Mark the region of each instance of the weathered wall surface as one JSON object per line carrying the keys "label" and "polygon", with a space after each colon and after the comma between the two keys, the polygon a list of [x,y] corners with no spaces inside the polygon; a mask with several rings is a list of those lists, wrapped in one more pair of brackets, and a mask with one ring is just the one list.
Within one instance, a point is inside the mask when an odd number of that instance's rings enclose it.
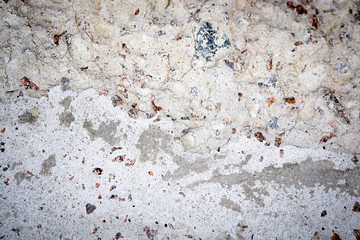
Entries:
{"label": "weathered wall surface", "polygon": [[338,235],[343,239],[355,239],[360,220],[360,207],[354,206],[360,195],[358,159],[360,142],[359,45],[360,4],[355,1],[197,1],[150,0],[146,1],[71,1],[9,1],[0,2],[1,31],[0,36],[0,80],[1,200],[0,232],[5,239],[24,239],[40,237],[46,239],[280,239],[329,239]]}

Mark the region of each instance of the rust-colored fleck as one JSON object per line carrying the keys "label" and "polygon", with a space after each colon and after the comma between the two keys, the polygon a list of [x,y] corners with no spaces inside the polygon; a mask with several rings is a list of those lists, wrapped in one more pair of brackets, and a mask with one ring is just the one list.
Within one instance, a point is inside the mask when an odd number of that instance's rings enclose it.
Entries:
{"label": "rust-colored fleck", "polygon": [[155,120],[152,121],[154,122],[159,122],[161,119],[159,115]]}
{"label": "rust-colored fleck", "polygon": [[356,155],[353,155],[355,156],[351,159],[355,164],[359,161]]}
{"label": "rust-colored fleck", "polygon": [[152,239],[157,235],[158,231],[153,229],[148,228],[150,227],[145,227],[143,230],[145,231],[148,238],[151,239]]}
{"label": "rust-colored fleck", "polygon": [[239,92],[238,95],[238,101],[240,101],[243,95],[243,94]]}
{"label": "rust-colored fleck", "polygon": [[299,6],[296,6],[296,10],[298,14],[307,14],[307,10],[301,5],[297,5]]}
{"label": "rust-colored fleck", "polygon": [[42,94],[42,96],[45,96],[43,97],[49,98],[49,94],[48,96],[49,90],[45,90]]}
{"label": "rust-colored fleck", "polygon": [[352,211],[356,212],[360,212],[360,206],[359,202],[356,201],[353,207]]}
{"label": "rust-colored fleck", "polygon": [[101,95],[107,96],[108,94],[108,90],[103,90],[98,93],[101,97]]}
{"label": "rust-colored fleck", "polygon": [[67,31],[62,32],[64,33],[54,35],[54,42],[57,46],[59,43],[59,41],[61,38]]}
{"label": "rust-colored fleck", "polygon": [[21,79],[22,85],[26,87],[26,89],[35,89],[33,90],[38,91],[40,88],[35,84],[28,79],[30,78],[24,77]]}
{"label": "rust-colored fleck", "polygon": [[331,240],[342,240],[338,234],[336,234],[333,230],[333,235]]}
{"label": "rust-colored fleck", "polygon": [[1,133],[5,133],[5,129],[6,130],[4,127],[1,131]]}
{"label": "rust-colored fleck", "polygon": [[356,238],[356,240],[360,240],[360,229],[355,229],[354,228],[353,233]]}
{"label": "rust-colored fleck", "polygon": [[293,10],[295,9],[294,3],[292,1],[288,1],[287,3],[287,7]]}
{"label": "rust-colored fleck", "polygon": [[150,176],[153,176],[153,172],[151,171],[148,172]]}
{"label": "rust-colored fleck", "polygon": [[[127,47],[125,43],[123,43],[122,46],[123,50],[124,48],[125,53],[130,54],[130,51]],[[120,83],[119,85],[121,85]]]}
{"label": "rust-colored fleck", "polygon": [[99,168],[94,168],[93,171],[95,174],[100,175],[103,173],[103,169]]}
{"label": "rust-colored fleck", "polygon": [[117,239],[124,238],[122,234],[119,232],[117,234],[116,232],[115,239]]}
{"label": "rust-colored fleck", "polygon": [[265,139],[266,141],[266,139],[261,132],[256,132],[254,135],[254,136],[259,142],[263,142]]}
{"label": "rust-colored fleck", "polygon": [[199,118],[199,116],[192,114],[191,113],[191,117],[195,119],[196,120],[200,119]]}
{"label": "rust-colored fleck", "polygon": [[140,10],[139,9],[138,7],[135,11],[135,15],[138,15]]}
{"label": "rust-colored fleck", "polygon": [[133,166],[135,164],[136,160],[137,159],[127,159],[128,162],[124,164],[126,165],[124,166]]}
{"label": "rust-colored fleck", "polygon": [[98,184],[97,182],[95,185],[96,188],[99,188],[100,186],[99,182]]}
{"label": "rust-colored fleck", "polygon": [[318,27],[319,22],[317,17],[315,16],[317,15],[313,15],[312,18],[312,22],[311,20],[312,23],[312,25],[316,30]]}
{"label": "rust-colored fleck", "polygon": [[275,99],[272,97],[270,97],[269,99],[268,97],[267,103],[267,107],[271,107],[269,106],[275,102]]}
{"label": "rust-colored fleck", "polygon": [[275,138],[275,144],[273,144],[277,147],[279,147],[281,145],[282,141],[282,139],[280,138]]}
{"label": "rust-colored fleck", "polygon": [[180,33],[178,33],[175,37],[174,39],[177,41],[183,38],[183,35]]}
{"label": "rust-colored fleck", "polygon": [[94,234],[97,232],[98,228],[94,228],[92,232]]}
{"label": "rust-colored fleck", "polygon": [[122,147],[112,147],[111,150],[110,154],[112,154],[114,151],[122,149]]}
{"label": "rust-colored fleck", "polygon": [[232,128],[232,134],[235,134],[237,130],[235,129],[237,128]]}
{"label": "rust-colored fleck", "polygon": [[296,41],[298,42],[295,42],[295,46],[298,46],[303,44],[304,43],[300,41]]}
{"label": "rust-colored fleck", "polygon": [[190,239],[193,239],[193,236],[191,235],[185,234],[184,236]]}
{"label": "rust-colored fleck", "polygon": [[112,158],[112,162],[119,162],[119,163],[124,161],[125,159],[125,155],[120,155],[118,156],[113,159]]}
{"label": "rust-colored fleck", "polygon": [[270,71],[273,67],[273,60],[271,55],[268,61],[267,70]]}
{"label": "rust-colored fleck", "polygon": [[116,95],[111,98],[113,106],[115,107],[120,105],[123,104],[123,101],[120,96]]}
{"label": "rust-colored fleck", "polygon": [[152,103],[152,106],[155,112],[157,112],[163,109],[161,108],[163,107],[157,106],[156,106],[154,101],[150,102]]}
{"label": "rust-colored fleck", "polygon": [[286,99],[285,97],[285,102],[291,104],[295,104],[296,102],[295,97],[287,97]]}
{"label": "rust-colored fleck", "polygon": [[138,109],[137,109],[133,107],[134,108],[131,108],[128,112],[129,117],[130,117],[134,119],[138,119],[139,118],[138,113],[139,112]]}
{"label": "rust-colored fleck", "polygon": [[334,134],[330,134],[329,136],[325,136],[321,138],[320,143],[322,143],[326,142],[332,138],[337,136]]}

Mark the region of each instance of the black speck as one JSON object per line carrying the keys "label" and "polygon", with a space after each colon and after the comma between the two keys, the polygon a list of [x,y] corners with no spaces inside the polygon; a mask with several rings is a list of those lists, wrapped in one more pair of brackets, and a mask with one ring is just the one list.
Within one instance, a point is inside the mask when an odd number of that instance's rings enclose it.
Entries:
{"label": "black speck", "polygon": [[115,239],[117,239],[124,238],[122,234],[119,232],[117,234],[116,232]]}
{"label": "black speck", "polygon": [[89,203],[87,203],[86,206],[86,212],[87,214],[91,214],[96,208],[96,206]]}
{"label": "black speck", "polygon": [[93,172],[97,174],[97,175],[101,175],[103,173],[103,169],[99,168],[94,168]]}
{"label": "black speck", "polygon": [[327,214],[326,210],[325,210],[321,212],[321,217],[323,217],[327,215]]}

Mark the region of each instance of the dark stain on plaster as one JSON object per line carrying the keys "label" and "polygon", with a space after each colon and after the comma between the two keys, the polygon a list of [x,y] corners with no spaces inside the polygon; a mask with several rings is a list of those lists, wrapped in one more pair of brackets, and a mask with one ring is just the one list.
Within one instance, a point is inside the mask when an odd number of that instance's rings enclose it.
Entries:
{"label": "dark stain on plaster", "polygon": [[73,97],[69,96],[67,97],[66,97],[60,101],[60,105],[61,105],[66,109],[64,110],[68,110],[71,103],[73,99]]}
{"label": "dark stain on plaster", "polygon": [[51,168],[55,167],[56,165],[56,161],[55,154],[51,154],[53,155],[50,155],[47,159],[43,161],[42,168],[39,174],[42,175],[49,176],[53,173],[51,173]]}
{"label": "dark stain on plaster", "polygon": [[66,112],[61,113],[59,117],[60,125],[67,127],[70,127],[71,123],[75,121],[75,119],[72,113],[68,111],[64,111]]}
{"label": "dark stain on plaster", "polygon": [[140,137],[136,146],[140,151],[141,153],[140,160],[143,161],[151,160],[154,164],[156,163],[156,159],[160,151],[161,150],[166,153],[173,155],[172,148],[173,144],[173,140],[171,136],[156,126],[150,126],[149,129],[145,130],[140,136]]}
{"label": "dark stain on plaster", "polygon": [[173,161],[178,165],[178,169],[176,169],[172,175],[170,171],[163,177],[163,180],[167,181],[171,179],[179,179],[193,172],[194,173],[201,173],[206,171],[210,169],[209,168],[208,164],[211,163],[211,160],[207,158],[196,158],[196,160],[192,162],[189,162],[185,157],[179,156],[174,156]]}
{"label": "dark stain on plaster", "polygon": [[[261,172],[251,173],[244,171],[234,174],[225,175],[218,169],[214,170],[210,179],[195,182],[187,186],[191,189],[198,185],[210,183],[218,183],[224,188],[230,189],[235,185],[239,185],[243,188],[243,192],[248,200],[255,201],[258,206],[264,206],[263,196],[269,195],[266,186],[268,185],[277,186],[284,189],[292,187],[299,189],[305,187],[309,188],[322,187],[326,193],[330,190],[343,192],[355,197],[360,197],[360,168],[348,169],[344,171],[334,169],[334,164],[329,161],[313,161],[309,158],[301,163],[291,163],[285,164],[280,168],[276,168],[272,166],[264,168]],[[164,180],[175,179],[180,179],[193,172],[197,173],[208,170],[212,162],[205,159],[197,159],[197,161],[190,163],[178,157],[173,160],[180,166],[172,175],[169,171],[164,177]],[[248,155],[243,162],[237,165],[230,165],[233,167],[242,167],[251,159],[251,155]],[[233,208],[235,205],[229,205],[228,208]],[[226,201],[222,200],[223,206]]]}
{"label": "dark stain on plaster", "polygon": [[35,115],[28,111],[26,111],[26,112],[19,116],[19,119],[20,123],[25,123],[34,124],[36,122],[37,118],[37,116],[35,116]]}
{"label": "dark stain on plaster", "polygon": [[113,145],[119,144],[121,137],[116,137],[117,133],[117,128],[120,123],[120,121],[111,121],[108,123],[101,122],[98,128],[99,129],[94,129],[93,125],[90,121],[86,120],[83,123],[83,129],[84,127],[87,131],[91,139],[93,140],[96,138],[100,138],[111,145],[115,146]]}
{"label": "dark stain on plaster", "polygon": [[234,211],[242,213],[241,208],[239,205],[224,196],[224,197],[221,198],[220,205],[221,205],[225,207]]}
{"label": "dark stain on plaster", "polygon": [[18,186],[23,180],[26,180],[30,182],[30,181],[32,177],[32,175],[27,174],[29,173],[23,172],[17,172],[14,176],[15,179]]}
{"label": "dark stain on plaster", "polygon": [[60,85],[61,89],[63,92],[69,90],[70,88],[70,80],[67,78],[66,77],[62,77],[60,81]]}

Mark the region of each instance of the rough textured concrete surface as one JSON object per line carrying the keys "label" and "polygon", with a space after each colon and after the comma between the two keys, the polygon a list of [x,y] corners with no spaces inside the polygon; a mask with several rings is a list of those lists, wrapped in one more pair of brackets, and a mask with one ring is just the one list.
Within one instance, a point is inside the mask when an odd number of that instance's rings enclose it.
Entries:
{"label": "rough textured concrete surface", "polygon": [[0,239],[205,239],[260,240],[267,239],[360,240],[360,150],[360,2],[356,0],[126,0],[0,0],[0,13]]}

